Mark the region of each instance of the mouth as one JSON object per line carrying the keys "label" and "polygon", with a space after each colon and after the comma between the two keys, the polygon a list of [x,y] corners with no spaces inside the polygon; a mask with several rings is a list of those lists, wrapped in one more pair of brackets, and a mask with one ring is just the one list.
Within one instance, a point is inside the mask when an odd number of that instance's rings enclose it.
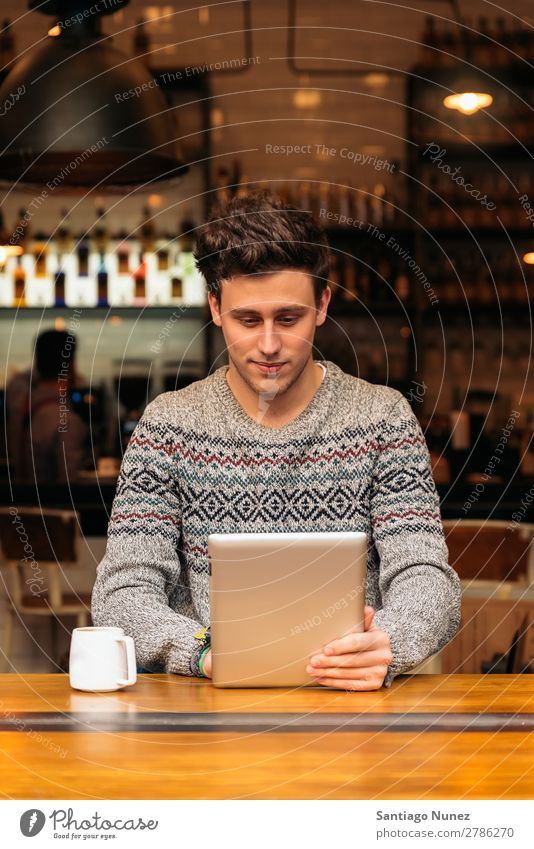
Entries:
{"label": "mouth", "polygon": [[286,363],[282,362],[274,363],[270,363],[256,362],[255,360],[254,364],[259,371],[263,374],[271,375],[275,375],[279,373]]}

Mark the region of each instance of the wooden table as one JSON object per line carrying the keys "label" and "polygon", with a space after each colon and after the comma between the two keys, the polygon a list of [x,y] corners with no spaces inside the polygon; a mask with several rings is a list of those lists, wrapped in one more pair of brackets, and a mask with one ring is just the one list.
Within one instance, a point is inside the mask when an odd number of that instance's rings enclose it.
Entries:
{"label": "wooden table", "polygon": [[7,799],[245,799],[532,799],[534,792],[534,676],[421,675],[397,679],[390,689],[365,694],[316,687],[293,690],[279,689],[218,690],[208,680],[170,675],[141,675],[135,687],[109,694],[89,694],[72,690],[65,675],[5,675],[0,675],[0,797]]}

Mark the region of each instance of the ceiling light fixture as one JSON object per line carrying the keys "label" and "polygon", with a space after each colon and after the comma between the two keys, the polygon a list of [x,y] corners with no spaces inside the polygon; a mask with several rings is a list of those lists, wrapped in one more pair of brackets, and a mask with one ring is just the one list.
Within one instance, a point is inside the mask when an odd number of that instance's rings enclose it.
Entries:
{"label": "ceiling light fixture", "polygon": [[175,138],[177,134],[164,97],[155,80],[142,62],[116,50],[101,32],[101,17],[126,7],[128,0],[99,3],[82,0],[30,0],[29,8],[52,17],[55,24],[49,34],[59,28],[60,32],[16,62],[0,88],[0,103],[13,91],[24,92],[0,123],[0,177],[4,181],[66,189],[102,185],[107,187],[143,184],[175,176],[187,170],[180,157]]}
{"label": "ceiling light fixture", "polygon": [[469,91],[461,92],[463,93],[450,95],[445,97],[443,102],[445,107],[451,109],[456,110],[466,115],[471,115],[483,108],[489,107],[493,103],[493,99],[492,95],[485,93]]}

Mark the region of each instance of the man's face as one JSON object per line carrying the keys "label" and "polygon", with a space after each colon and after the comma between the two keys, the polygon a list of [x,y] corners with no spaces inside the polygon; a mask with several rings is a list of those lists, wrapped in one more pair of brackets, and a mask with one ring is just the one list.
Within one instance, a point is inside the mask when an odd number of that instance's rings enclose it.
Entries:
{"label": "man's face", "polygon": [[278,397],[295,384],[310,359],[316,327],[324,323],[331,290],[327,287],[322,295],[320,305],[316,306],[312,278],[305,272],[297,270],[285,270],[261,275],[234,277],[222,283],[220,308],[211,292],[208,296],[213,322],[222,329],[231,362],[244,382],[257,394],[275,391]]}

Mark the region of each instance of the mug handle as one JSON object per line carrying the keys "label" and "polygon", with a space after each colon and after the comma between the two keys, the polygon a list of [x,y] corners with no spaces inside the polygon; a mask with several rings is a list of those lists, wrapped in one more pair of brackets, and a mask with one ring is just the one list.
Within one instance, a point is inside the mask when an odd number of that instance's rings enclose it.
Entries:
{"label": "mug handle", "polygon": [[134,641],[131,636],[120,636],[116,638],[118,642],[125,644],[127,664],[127,679],[118,679],[117,684],[120,686],[127,686],[135,684],[137,679],[137,670],[135,652]]}

